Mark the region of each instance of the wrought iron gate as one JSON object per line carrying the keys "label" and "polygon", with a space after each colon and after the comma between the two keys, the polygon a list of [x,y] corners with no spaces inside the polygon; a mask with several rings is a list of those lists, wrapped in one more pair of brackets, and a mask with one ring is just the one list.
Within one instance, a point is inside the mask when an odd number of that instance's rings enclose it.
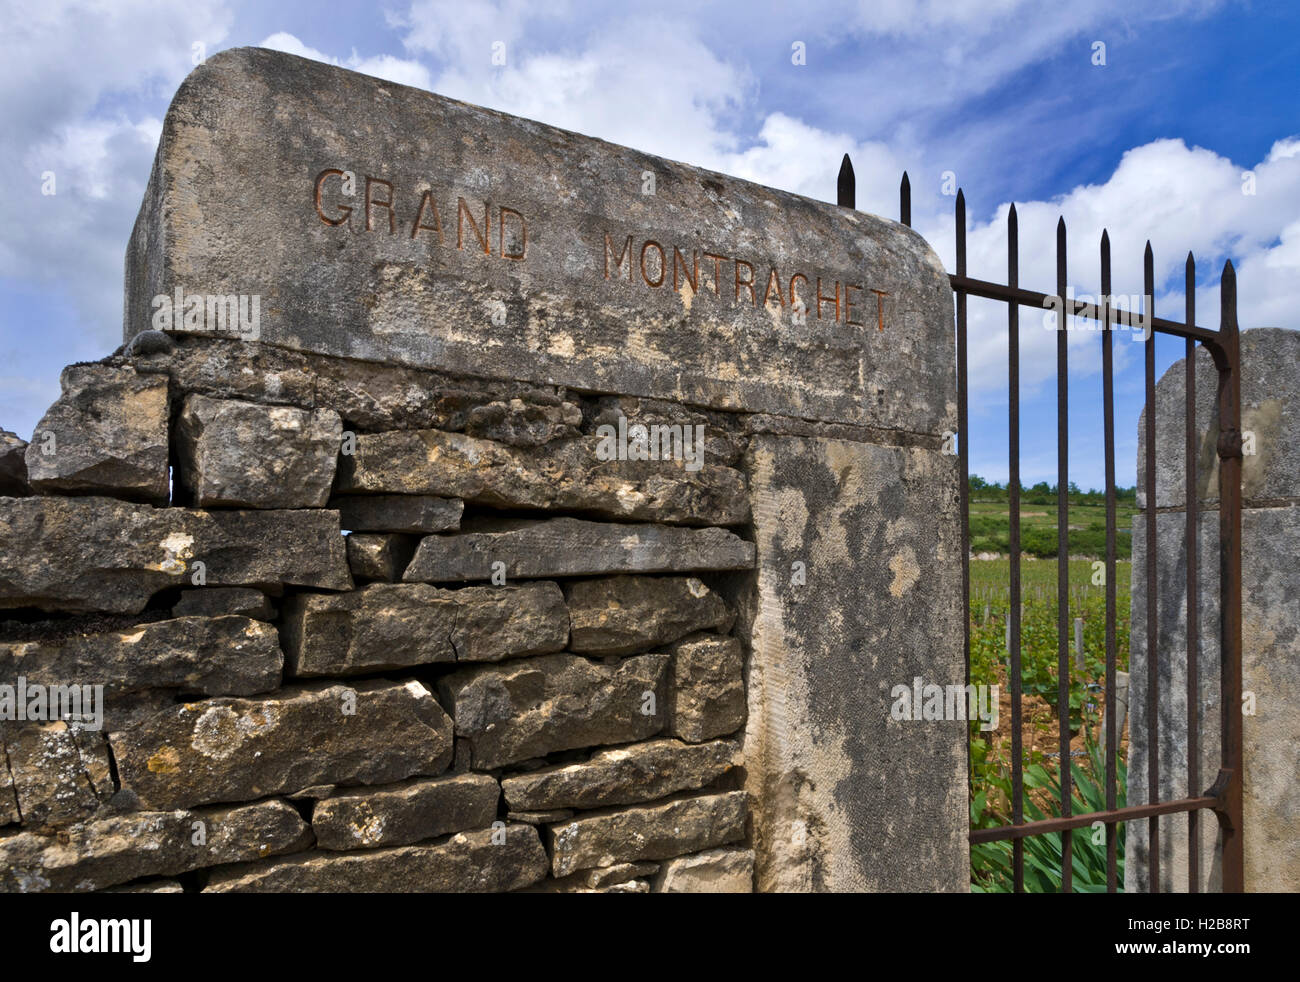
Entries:
{"label": "wrought iron gate", "polygon": [[[1223,891],[1243,891],[1242,778],[1241,487],[1240,366],[1235,273],[1230,260],[1222,269],[1219,331],[1195,326],[1195,259],[1187,257],[1185,322],[1154,317],[1154,263],[1149,241],[1144,256],[1144,314],[1112,307],[1110,242],[1104,230],[1100,242],[1101,304],[1084,303],[1067,296],[1065,219],[1056,226],[1056,293],[1046,294],[1020,288],[1018,273],[1018,226],[1014,204],[1007,215],[1008,272],[1006,285],[967,276],[965,198],[959,189],[955,205],[956,271],[949,278],[955,295],[959,465],[961,478],[964,637],[968,684],[970,661],[969,481],[967,354],[967,297],[1004,301],[1008,316],[1010,592],[1009,643],[1012,714],[1012,823],[970,832],[971,843],[1012,840],[1014,889],[1024,890],[1024,838],[1061,832],[1063,893],[1072,891],[1071,830],[1102,822],[1106,828],[1108,892],[1117,890],[1117,824],[1144,818],[1148,821],[1148,879],[1151,891],[1160,889],[1160,815],[1187,813],[1189,892],[1197,892],[1199,881],[1199,812],[1208,808],[1217,818],[1221,833]],[[1050,304],[1058,311],[1101,322],[1106,521],[1105,634],[1106,809],[1072,815],[1068,711],[1060,711],[1060,817],[1025,822],[1021,720],[1021,629],[1019,306],[1043,309]],[[1195,349],[1198,342],[1210,353],[1218,374],[1218,398],[1221,764],[1210,786],[1200,795],[1161,802],[1159,792],[1159,704],[1157,600],[1155,334],[1184,338],[1186,350],[1186,583],[1187,625],[1188,789],[1201,787],[1199,748],[1198,610],[1199,584],[1197,470],[1195,406]],[[1116,498],[1112,332],[1114,324],[1151,327],[1145,342],[1145,573],[1147,678],[1148,804],[1116,808]],[[1058,707],[1069,706],[1067,332],[1057,324],[1057,507]],[[847,153],[838,176],[838,205],[855,207],[855,180]],[[911,226],[910,182],[905,172],[900,185],[900,222]]]}

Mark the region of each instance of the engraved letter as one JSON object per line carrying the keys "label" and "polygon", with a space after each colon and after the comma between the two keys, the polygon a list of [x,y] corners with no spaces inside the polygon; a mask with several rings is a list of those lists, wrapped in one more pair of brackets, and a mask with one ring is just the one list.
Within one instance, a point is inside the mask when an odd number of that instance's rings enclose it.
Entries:
{"label": "engraved letter", "polygon": [[[444,244],[444,237],[439,214],[436,203],[433,201],[431,191],[425,190],[422,195],[417,210],[417,214],[410,233],[411,238],[415,238],[419,230],[432,230],[436,232],[439,244]],[[421,224],[426,207],[432,210],[434,225]]]}
{"label": "engraved letter", "polygon": [[[658,287],[663,283],[666,275],[666,259],[664,251],[660,244],[652,240],[647,240],[643,245],[640,258],[640,266],[643,278],[650,287]],[[646,271],[646,254],[649,247],[654,247],[659,255],[659,274],[657,280],[652,281]]]}
{"label": "engraved letter", "polygon": [[[392,199],[393,185],[389,182],[366,175],[366,182],[366,231],[373,231],[371,206],[381,207],[387,209],[391,234],[395,232],[395,216],[392,205]],[[375,200],[372,196],[371,190],[372,184],[384,185],[388,190],[387,200]]]}
{"label": "engraved letter", "polygon": [[677,272],[679,263],[682,270],[684,279],[689,282],[693,293],[698,291],[699,265],[699,255],[698,250],[693,250],[694,275],[687,269],[683,256],[678,248],[674,246],[673,290],[678,290],[678,284]]}
{"label": "engraved letter", "polygon": [[[821,277],[817,277],[816,282],[817,304],[817,317],[821,320],[821,308],[824,303],[831,302],[831,298],[825,298],[822,293]],[[839,283],[835,280],[835,292],[833,301],[835,306],[835,315],[834,319],[838,322],[840,309],[839,290]]]}
{"label": "engraved letter", "polygon": [[878,296],[878,331],[883,331],[883,297],[889,295],[887,292],[874,289],[870,290]]}
{"label": "engraved letter", "polygon": [[[739,298],[739,290],[742,285],[747,288],[751,296],[751,305],[757,305],[757,300],[754,288],[754,267],[748,262],[736,258],[734,275],[735,291],[734,299],[738,302]],[[748,271],[748,278],[743,280],[739,271],[743,265]]]}
{"label": "engraved letter", "polygon": [[707,258],[711,258],[715,260],[715,272],[714,279],[715,295],[720,295],[719,291],[720,275],[720,265],[722,261],[727,261],[728,256],[706,252],[704,254]]}
{"label": "engraved letter", "polygon": [[[499,235],[499,255],[503,258],[513,260],[522,260],[526,257],[527,241],[526,221],[521,213],[508,207],[501,207],[499,213],[498,231]],[[510,245],[518,245],[518,251],[506,251],[506,214],[515,216],[519,221],[520,228],[518,234],[518,238],[511,236]]]}
{"label": "engraved letter", "polygon": [[851,290],[855,289],[862,290],[861,285],[846,284],[845,289],[845,323],[849,325],[858,326],[864,326],[863,322],[852,320],[852,307]]}
{"label": "engraved letter", "polygon": [[[632,236],[628,235],[622,249],[615,259],[616,263],[616,273],[621,270],[625,259],[628,263],[628,279],[631,280],[632,269],[630,263],[630,256],[632,241]],[[609,279],[609,259],[612,254],[612,244],[608,233],[605,233],[605,279]]]}
{"label": "engraved letter", "polygon": [[763,304],[766,307],[769,303],[769,298],[774,293],[780,306],[784,308],[785,302],[781,292],[781,285],[779,276],[774,267],[771,270],[768,283],[764,293]]}
{"label": "engraved letter", "polygon": [[316,178],[314,199],[317,212],[323,222],[332,226],[337,226],[346,222],[352,210],[350,206],[338,205],[342,217],[335,219],[328,218],[323,212],[321,198],[324,180],[329,176],[333,175],[342,176],[344,172],[336,169],[326,169]]}
{"label": "engraved letter", "polygon": [[484,229],[481,235],[464,197],[458,197],[458,214],[457,249],[463,249],[463,228],[464,220],[468,219],[471,228],[483,249],[485,255],[490,255],[490,215],[488,204],[484,203]]}

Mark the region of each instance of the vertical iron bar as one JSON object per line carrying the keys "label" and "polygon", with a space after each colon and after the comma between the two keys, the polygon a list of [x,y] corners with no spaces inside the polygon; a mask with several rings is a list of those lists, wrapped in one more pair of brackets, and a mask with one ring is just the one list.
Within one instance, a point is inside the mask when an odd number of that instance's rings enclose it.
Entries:
{"label": "vertical iron bar", "polygon": [[855,175],[849,154],[844,153],[837,181],[837,203],[839,207],[855,208]]}
{"label": "vertical iron bar", "polygon": [[[967,378],[968,357],[967,348],[967,296],[964,290],[956,290],[958,430],[961,538],[960,542],[962,571],[963,625],[963,644],[966,686],[971,684],[970,659],[971,634],[969,544],[969,472]],[[963,190],[959,189],[955,209],[956,243],[956,268],[958,276],[965,276],[967,268],[966,243],[966,210]],[[970,741],[968,737],[967,743],[968,785],[971,779]]]}
{"label": "vertical iron bar", "polygon": [[[1146,499],[1146,539],[1145,543],[1146,605],[1147,735],[1148,745],[1148,804],[1159,801],[1159,669],[1157,619],[1158,578],[1157,557],[1156,419],[1155,331],[1148,325],[1145,343],[1146,450],[1145,467]],[[1158,815],[1148,818],[1148,851],[1149,892],[1160,893],[1160,832]],[[1144,254],[1144,320],[1149,324],[1154,317],[1154,278],[1152,249],[1148,240]]]}
{"label": "vertical iron bar", "polygon": [[[1106,753],[1106,810],[1116,809],[1116,763],[1118,750],[1116,718],[1116,556],[1116,514],[1113,358],[1111,320],[1111,262],[1108,232],[1104,230],[1100,245],[1103,384],[1103,410],[1106,520],[1105,609],[1106,679],[1105,683]],[[1117,823],[1106,823],[1107,856],[1107,891],[1113,893],[1117,891]]]}
{"label": "vertical iron bar", "polygon": [[[1186,636],[1187,640],[1187,794],[1200,794],[1199,738],[1199,540],[1196,405],[1195,343],[1189,338],[1185,343],[1185,512],[1187,618]],[[1199,893],[1199,809],[1188,812],[1188,893]],[[1185,265],[1185,324],[1195,325],[1195,262],[1190,250]]]}
{"label": "vertical iron bar", "polygon": [[907,172],[904,171],[900,185],[900,223],[909,227],[911,226],[911,196],[910,181]]}
{"label": "vertical iron bar", "polygon": [[[1071,316],[1065,309],[1064,300],[1067,290],[1066,227],[1062,216],[1058,221],[1056,245],[1056,292],[1059,299],[1057,331],[1057,442],[1058,446],[1057,547],[1058,658],[1058,697],[1061,816],[1071,816],[1070,723],[1069,595],[1068,500],[1068,390],[1067,317]],[[1072,831],[1062,831],[1062,858],[1061,889],[1063,893],[1072,893]]]}
{"label": "vertical iron bar", "polygon": [[1219,372],[1219,438],[1220,550],[1221,726],[1222,765],[1229,773],[1229,781],[1221,796],[1222,805],[1215,810],[1223,833],[1222,889],[1226,892],[1242,892],[1244,888],[1242,733],[1241,505],[1242,437],[1240,429],[1240,355],[1236,305],[1236,279],[1231,261],[1227,261],[1221,279],[1221,321],[1219,342],[1224,360]]}
{"label": "vertical iron bar", "polygon": [[[1018,303],[1008,302],[1009,471],[1008,492],[1009,514],[1010,577],[1009,648],[1012,713],[1012,759],[1013,824],[1023,824],[1023,794],[1021,712],[1021,654],[1020,649],[1021,615],[1019,422],[1019,366]],[[1008,215],[1008,286],[1018,287],[1018,226],[1016,209],[1012,203]],[[1013,843],[1014,888],[1017,893],[1024,890],[1024,862],[1023,839],[1017,838]]]}

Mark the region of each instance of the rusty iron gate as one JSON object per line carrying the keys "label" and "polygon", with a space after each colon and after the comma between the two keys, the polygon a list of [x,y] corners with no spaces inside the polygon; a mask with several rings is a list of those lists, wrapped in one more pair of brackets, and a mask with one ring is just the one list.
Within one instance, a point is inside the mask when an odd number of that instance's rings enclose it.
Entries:
{"label": "rusty iron gate", "polygon": [[[967,348],[967,298],[971,296],[1006,302],[1008,315],[1010,604],[1008,615],[1012,722],[1012,823],[970,832],[970,843],[1012,840],[1015,891],[1024,891],[1024,838],[1061,832],[1062,851],[1061,892],[1072,892],[1072,837],[1068,831],[1102,822],[1106,830],[1108,893],[1117,890],[1117,823],[1147,818],[1149,890],[1160,889],[1160,815],[1184,813],[1188,816],[1188,890],[1196,893],[1199,882],[1199,812],[1208,808],[1218,820],[1221,835],[1223,891],[1243,891],[1242,766],[1241,499],[1240,364],[1235,273],[1229,260],[1222,271],[1219,331],[1195,326],[1195,260],[1189,252],[1186,264],[1186,310],[1183,324],[1152,316],[1155,291],[1152,250],[1148,241],[1144,258],[1144,316],[1111,306],[1110,238],[1104,230],[1100,242],[1101,305],[1083,303],[1067,296],[1066,231],[1063,216],[1056,227],[1056,293],[1046,294],[1020,288],[1018,274],[1018,227],[1014,203],[1007,214],[1008,272],[1006,285],[967,276],[965,198],[959,189],[955,201],[956,272],[949,277],[955,295],[964,640],[968,685],[970,666],[969,499]],[[1020,620],[1021,616],[1019,426],[1019,307],[1024,305],[1101,322],[1106,529],[1105,590],[1105,810],[1072,815],[1069,713],[1059,711],[1060,817],[1025,822],[1023,807]],[[1198,342],[1210,353],[1218,374],[1218,406],[1221,764],[1209,788],[1198,796],[1161,801],[1159,791],[1159,674],[1157,670],[1157,563],[1155,450],[1155,334],[1184,338],[1186,351],[1185,419],[1188,789],[1201,787],[1199,735],[1198,623],[1199,587],[1195,351]],[[1112,325],[1145,326],[1152,328],[1145,340],[1145,579],[1147,676],[1148,804],[1116,808],[1116,504]],[[1067,332],[1063,321],[1057,321],[1057,503],[1058,707],[1069,705]],[[844,155],[838,179],[838,205],[855,208],[855,179],[848,154]],[[900,222],[911,226],[910,182],[905,172],[900,185]]]}

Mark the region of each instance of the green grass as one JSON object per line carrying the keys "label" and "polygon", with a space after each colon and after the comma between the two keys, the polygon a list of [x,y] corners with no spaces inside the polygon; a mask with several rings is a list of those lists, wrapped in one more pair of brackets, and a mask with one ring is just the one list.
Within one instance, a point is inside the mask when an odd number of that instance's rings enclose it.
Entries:
{"label": "green grass", "polygon": [[[1010,518],[1006,500],[986,500],[973,491],[969,514],[971,551],[975,553],[1009,553]],[[1072,556],[1103,558],[1105,554],[1106,515],[1104,505],[1071,503],[1068,509],[1068,548]],[[1039,558],[1054,558],[1057,553],[1056,502],[1049,503],[1021,503],[1020,523],[1022,552]],[[1119,501],[1116,510],[1116,557],[1128,559],[1131,551],[1131,522],[1135,509],[1131,501]]]}

